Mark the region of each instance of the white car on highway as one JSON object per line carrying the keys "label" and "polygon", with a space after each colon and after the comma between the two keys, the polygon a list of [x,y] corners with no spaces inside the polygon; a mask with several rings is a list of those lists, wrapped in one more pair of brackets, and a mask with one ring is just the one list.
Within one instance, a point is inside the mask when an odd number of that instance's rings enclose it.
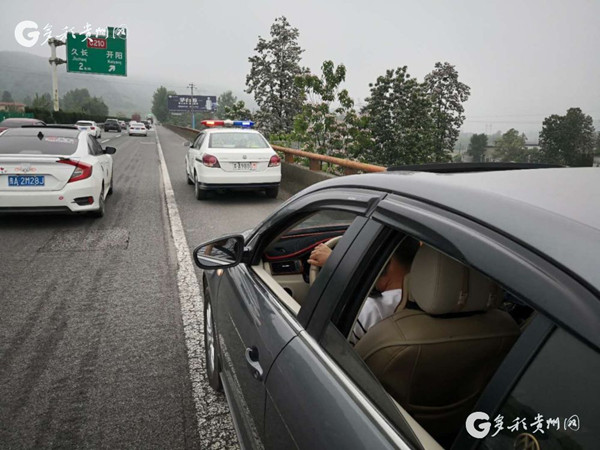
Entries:
{"label": "white car on highway", "polygon": [[147,130],[144,124],[139,122],[130,122],[128,130],[129,137],[130,136],[136,135],[141,136],[147,136]]}
{"label": "white car on highway", "polygon": [[[205,199],[209,190],[230,189],[249,189],[264,190],[269,198],[277,198],[281,177],[281,160],[265,138],[257,131],[250,129],[253,123],[249,121],[226,121],[208,120],[201,123],[209,128],[200,132],[187,151],[185,159],[187,182],[195,187],[195,195],[198,200]],[[237,126],[243,128],[229,128]]]}
{"label": "white car on highway", "polygon": [[82,130],[87,131],[87,133],[97,138],[101,138],[101,129],[97,124],[96,122],[92,121],[81,120],[77,122],[76,122],[75,126],[79,129]]}
{"label": "white car on highway", "polygon": [[0,212],[27,212],[31,211],[89,213],[96,217],[102,217],[105,212],[105,200],[113,192],[113,161],[112,156],[117,150],[112,147],[102,148],[98,141],[87,133],[72,126],[49,126],[31,127],[9,129],[0,135]]}

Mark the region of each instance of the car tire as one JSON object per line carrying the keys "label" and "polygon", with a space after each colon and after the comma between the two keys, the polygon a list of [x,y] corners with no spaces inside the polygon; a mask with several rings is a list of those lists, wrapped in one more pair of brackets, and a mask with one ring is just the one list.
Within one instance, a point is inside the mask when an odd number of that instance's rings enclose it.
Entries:
{"label": "car tire", "polygon": [[186,176],[187,184],[189,185],[193,185],[194,183],[195,182],[191,179],[187,170],[187,167],[186,169]]}
{"label": "car tire", "polygon": [[204,343],[205,351],[206,373],[207,378],[210,385],[215,391],[221,392],[223,389],[220,377],[220,370],[221,372],[218,348],[217,336],[210,296],[206,288],[204,290]]}
{"label": "car tire", "polygon": [[200,185],[197,179],[197,176],[195,172],[194,177],[194,182],[193,182],[195,189],[195,198],[198,200],[203,200],[207,198],[207,191],[200,188]]}
{"label": "car tire", "polygon": [[277,185],[276,187],[268,188],[265,191],[267,197],[272,199],[277,198],[279,190],[279,188]]}
{"label": "car tire", "polygon": [[95,218],[100,218],[104,216],[105,214],[105,205],[104,192],[104,188],[103,186],[99,197],[99,206],[98,210],[92,211],[90,215]]}
{"label": "car tire", "polygon": [[111,179],[109,187],[107,194],[109,196],[113,194],[113,187],[114,175],[113,177],[114,171],[111,171]]}

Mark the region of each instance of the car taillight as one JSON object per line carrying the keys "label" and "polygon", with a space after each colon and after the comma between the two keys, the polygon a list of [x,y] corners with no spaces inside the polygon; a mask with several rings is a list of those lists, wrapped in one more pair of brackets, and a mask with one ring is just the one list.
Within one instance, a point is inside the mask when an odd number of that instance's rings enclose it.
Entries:
{"label": "car taillight", "polygon": [[281,159],[278,155],[273,155],[270,159],[268,166],[269,167],[276,167],[280,165]]}
{"label": "car taillight", "polygon": [[217,158],[214,156],[209,154],[205,154],[202,158],[202,161],[205,166],[213,168],[220,168],[220,165]]}
{"label": "car taillight", "polygon": [[95,127],[93,126],[90,127],[91,130],[95,130]]}
{"label": "car taillight", "polygon": [[56,162],[74,166],[75,168],[68,182],[68,183],[85,179],[91,177],[93,167],[89,164],[68,159],[62,159]]}

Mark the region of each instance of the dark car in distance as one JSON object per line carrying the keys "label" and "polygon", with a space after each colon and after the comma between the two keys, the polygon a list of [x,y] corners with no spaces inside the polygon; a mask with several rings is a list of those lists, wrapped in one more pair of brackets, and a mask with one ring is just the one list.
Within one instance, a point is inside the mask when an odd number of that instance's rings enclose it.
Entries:
{"label": "dark car in distance", "polygon": [[[202,270],[206,373],[213,389],[224,389],[242,448],[297,449],[471,449],[596,448],[600,439],[600,332],[600,211],[597,200],[600,185],[599,168],[544,168],[504,165],[500,171],[487,167],[460,173],[431,173],[417,169],[340,177],[313,185],[291,198],[253,230],[212,240],[195,248],[194,261]],[[416,254],[402,280],[401,298],[388,316],[381,317],[356,341],[353,337],[361,311],[370,298],[381,302],[386,294],[372,291],[380,277],[386,274],[393,255],[406,238],[417,240]],[[308,263],[309,254],[321,242],[334,249],[320,271]]]}
{"label": "dark car in distance", "polygon": [[116,119],[106,119],[104,125],[104,131],[107,132],[113,130],[119,132],[121,132],[121,125],[120,125],[118,120]]}
{"label": "dark car in distance", "polygon": [[146,120],[142,121],[142,122],[148,131],[151,127],[150,122],[147,120]]}
{"label": "dark car in distance", "polygon": [[1,132],[9,128],[16,128],[20,127],[24,125],[37,126],[44,126],[47,124],[39,119],[31,118],[7,118],[0,122],[0,132]]}

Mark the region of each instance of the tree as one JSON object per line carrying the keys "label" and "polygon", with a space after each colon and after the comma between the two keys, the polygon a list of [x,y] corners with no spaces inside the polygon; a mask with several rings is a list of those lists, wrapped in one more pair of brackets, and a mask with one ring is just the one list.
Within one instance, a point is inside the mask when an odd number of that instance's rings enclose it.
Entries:
{"label": "tree", "polygon": [[569,108],[565,116],[552,115],[544,119],[543,128],[539,136],[540,148],[540,158],[542,162],[572,166],[592,166],[594,149],[594,128],[591,116],[584,114],[580,108]]}
{"label": "tree", "polygon": [[159,122],[165,122],[169,118],[168,99],[169,91],[164,86],[160,86],[153,94],[153,98],[151,111]]}
{"label": "tree", "polygon": [[81,106],[81,110],[84,114],[95,116],[93,115],[100,116],[108,116],[109,112],[108,106],[103,102],[102,98],[96,97],[92,97],[82,102]]}
{"label": "tree", "polygon": [[217,117],[222,119],[225,118],[225,109],[234,107],[238,100],[236,96],[234,96],[231,90],[229,90],[224,92],[218,97],[217,102],[217,109],[216,113]]}
{"label": "tree", "polygon": [[516,129],[512,128],[504,133],[501,138],[495,142],[495,149],[494,156],[502,162],[529,162],[529,154],[526,147],[526,137],[524,134],[520,134]]}
{"label": "tree", "polygon": [[30,107],[31,106],[33,101],[31,97],[28,95],[23,99],[23,102],[26,106]]}
{"label": "tree", "polygon": [[260,128],[268,134],[277,133],[288,133],[292,131],[295,117],[301,110],[303,102],[302,89],[295,84],[295,78],[305,72],[299,65],[303,51],[298,44],[299,30],[291,26],[284,16],[274,20],[270,30],[271,40],[266,40],[259,36],[258,44],[255,48],[256,55],[249,58],[251,65],[250,73],[246,77],[247,93],[254,93],[254,98],[260,109],[256,114],[257,121]]}
{"label": "tree", "polygon": [[2,102],[14,102],[14,101],[10,92],[6,90],[4,90],[2,94]]}
{"label": "tree", "polygon": [[430,114],[432,103],[424,87],[407,73],[407,66],[391,70],[387,70],[385,75],[379,77],[374,85],[370,83],[371,95],[366,100],[366,105],[362,112],[369,115],[368,122],[373,141],[373,147],[366,156],[369,162],[386,165],[412,164],[447,160],[447,158],[435,152],[433,147],[435,126]]}
{"label": "tree", "polygon": [[424,78],[425,89],[430,98],[432,105],[431,115],[435,126],[433,146],[436,157],[442,160],[446,159],[453,150],[459,135],[460,129],[465,119],[463,103],[469,99],[470,89],[466,84],[458,81],[458,73],[453,65],[447,62],[443,63],[437,62],[433,71]]}
{"label": "tree", "polygon": [[32,102],[32,108],[37,109],[51,110],[53,106],[53,104],[51,96],[49,93],[45,93],[41,96],[39,96],[37,92]]}
{"label": "tree", "polygon": [[[346,89],[340,89],[340,84],[345,80],[346,70],[345,66],[340,64],[336,68],[332,61],[328,60],[322,64],[322,73],[320,77],[307,73],[296,78],[296,83],[302,90],[308,101],[304,104],[300,113],[295,117],[293,138],[303,143],[309,151],[343,157],[352,156],[348,151],[351,144],[352,136],[349,132],[349,124],[346,119],[355,115],[353,107],[354,103]],[[338,104],[336,108],[332,109],[334,102]]]}
{"label": "tree", "polygon": [[483,162],[486,149],[488,143],[488,139],[487,135],[482,133],[483,134],[476,134],[472,135],[469,144],[467,152],[472,158],[472,162]]}
{"label": "tree", "polygon": [[79,112],[83,112],[83,106],[90,101],[91,97],[89,92],[87,88],[80,89],[76,89],[68,91],[63,97],[61,101],[61,109],[65,111]]}
{"label": "tree", "polygon": [[251,112],[245,105],[245,101],[239,101],[229,106],[225,106],[223,114],[218,117],[231,120],[253,120],[253,116]]}

